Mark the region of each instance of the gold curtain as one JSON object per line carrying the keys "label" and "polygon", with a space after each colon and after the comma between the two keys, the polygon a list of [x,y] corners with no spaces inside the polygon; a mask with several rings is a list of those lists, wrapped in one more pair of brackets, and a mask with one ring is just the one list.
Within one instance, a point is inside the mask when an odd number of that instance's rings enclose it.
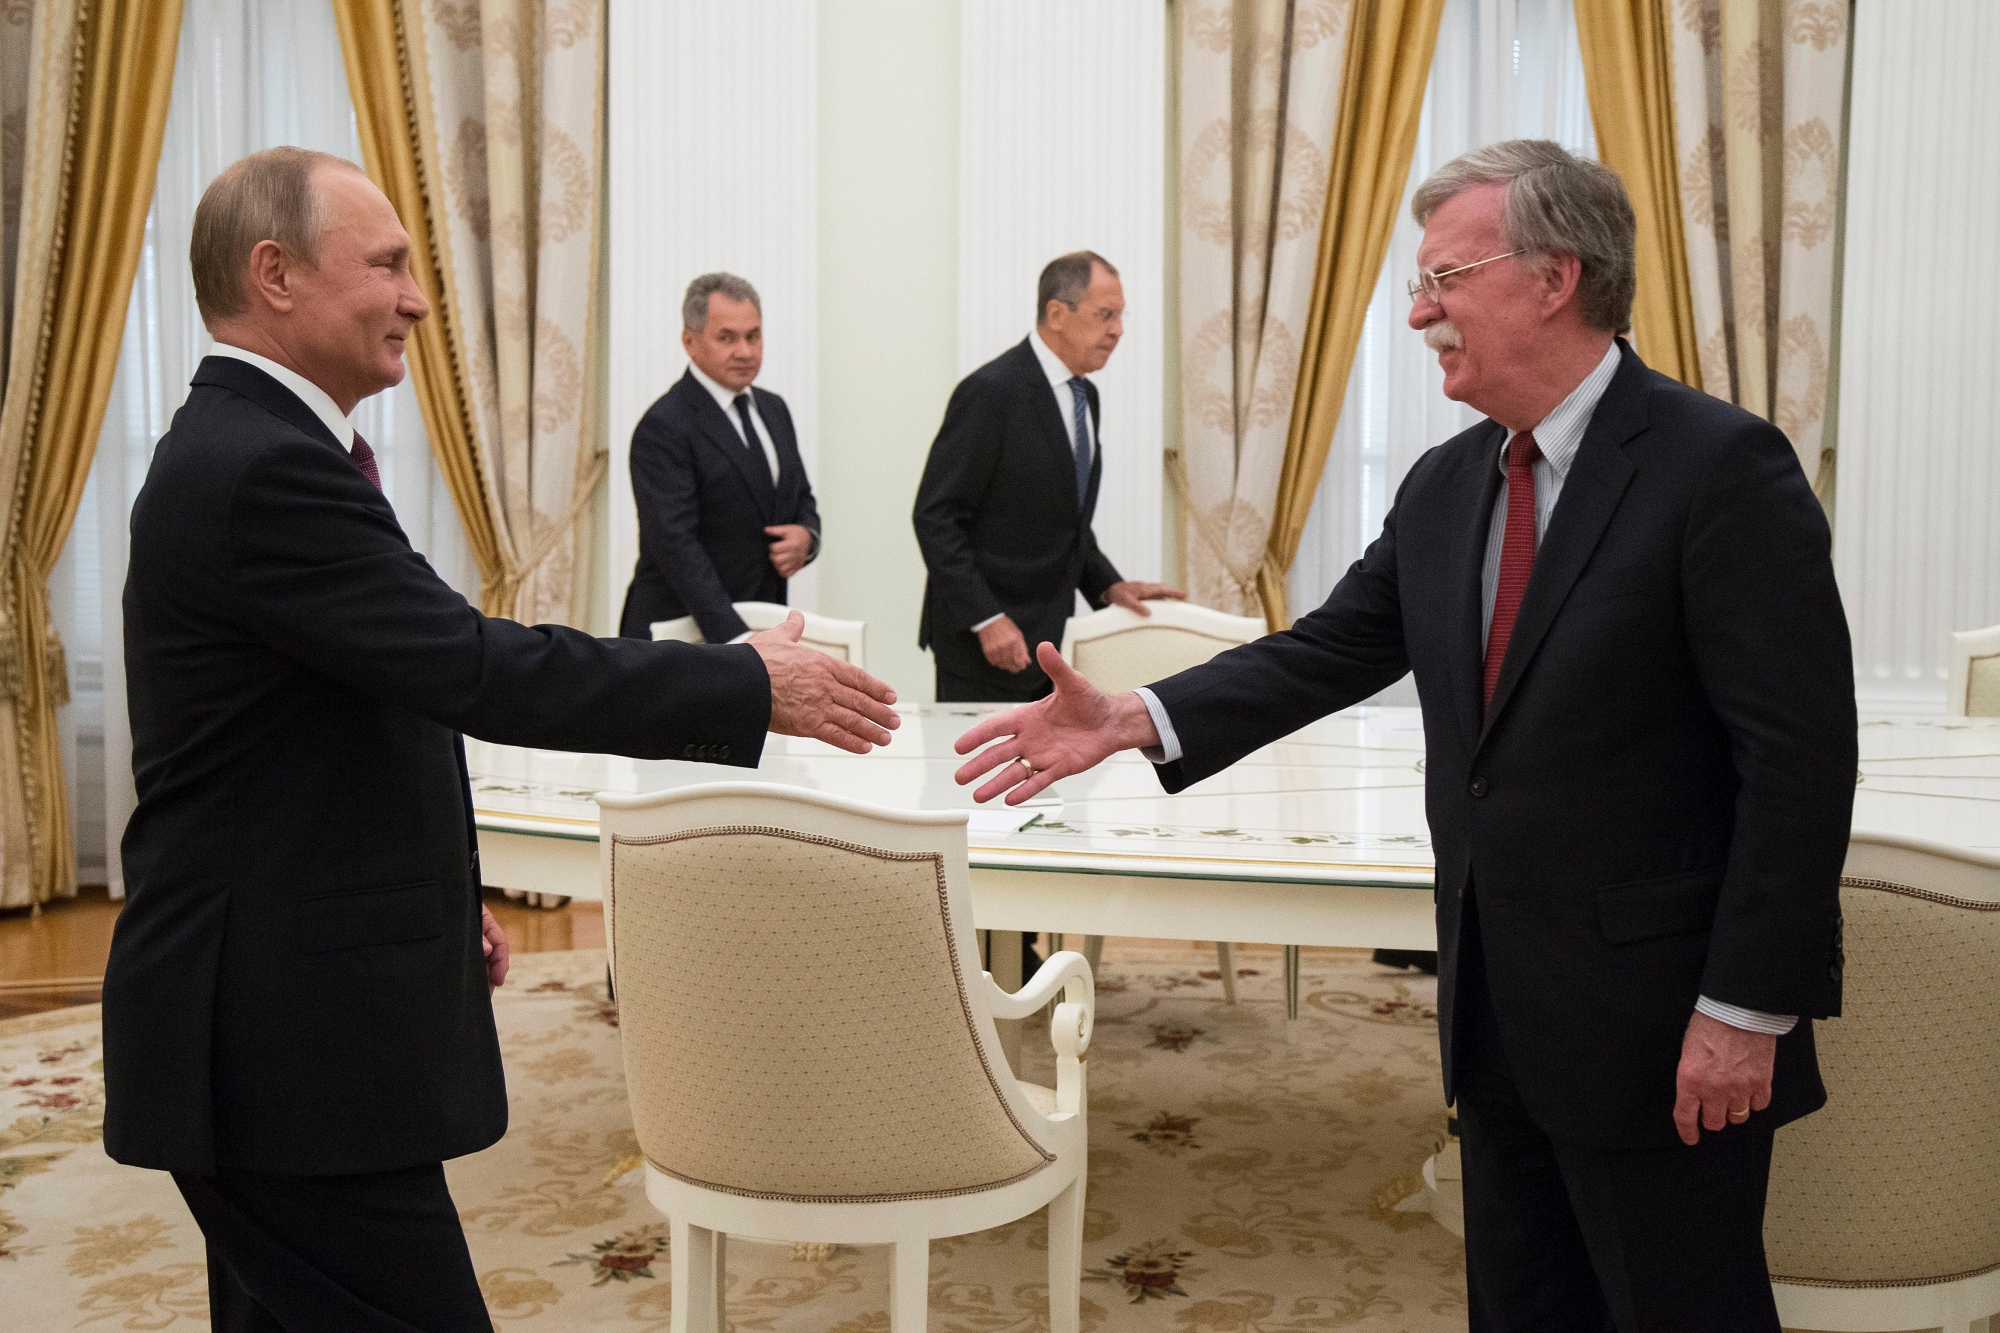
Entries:
{"label": "gold curtain", "polygon": [[69,701],[65,658],[50,615],[47,581],[64,545],[87,479],[116,365],[154,184],[170,95],[180,21],[180,0],[49,0],[33,9],[29,89],[22,143],[19,249],[0,425],[0,487],[9,498],[0,540],[5,583],[0,590],[0,819],[0,905],[18,906],[74,893],[74,858],[54,709]]}
{"label": "gold curtain", "polygon": [[600,0],[464,0],[448,5],[406,0],[336,0],[335,9],[370,173],[389,195],[421,253],[434,313],[414,345],[413,370],[427,428],[480,568],[482,610],[523,620],[580,621],[588,561],[579,557],[585,515],[606,467],[595,413],[595,315],[603,86]]}
{"label": "gold curtain", "polygon": [[1682,0],[1671,28],[1675,127],[1682,146],[1679,195],[1703,388],[1772,421],[1790,438],[1806,476],[1826,500],[1833,480],[1834,442],[1827,428],[1835,382],[1834,297],[1838,282],[1837,225],[1846,89],[1847,4],[1835,0]]}
{"label": "gold curtain", "polygon": [[1630,197],[1637,223],[1636,292],[1632,320],[1633,347],[1650,367],[1699,389],[1703,384],[1682,220],[1672,69],[1665,0],[1590,0],[1575,7],[1586,86],[1602,162],[1621,175]]}
{"label": "gold curtain", "polygon": [[487,506],[463,370],[464,338],[455,326],[456,308],[442,297],[446,287],[439,241],[433,226],[424,160],[418,149],[417,112],[411,97],[410,51],[403,26],[405,6],[400,0],[335,0],[334,7],[366,170],[393,204],[413,244],[413,267],[432,307],[430,316],[417,325],[408,353],[413,388],[432,448],[459,515],[482,584],[481,610],[496,615],[510,595],[497,529]]}
{"label": "gold curtain", "polygon": [[1357,7],[1347,47],[1325,210],[1273,524],[1256,581],[1267,623],[1273,630],[1290,626],[1284,579],[1295,556],[1328,455],[1365,318],[1405,192],[1444,0],[1382,0]]}

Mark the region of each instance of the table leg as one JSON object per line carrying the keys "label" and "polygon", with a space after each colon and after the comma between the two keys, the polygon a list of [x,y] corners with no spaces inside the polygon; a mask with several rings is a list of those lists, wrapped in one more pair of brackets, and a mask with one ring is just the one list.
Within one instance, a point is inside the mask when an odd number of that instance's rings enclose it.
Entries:
{"label": "table leg", "polygon": [[[996,984],[1003,990],[1012,994],[1023,986],[1021,931],[994,930],[989,932],[989,969]],[[1021,1065],[1022,1020],[996,1020],[996,1027],[1003,1053],[1010,1067],[1017,1075]]]}
{"label": "table leg", "polygon": [[1286,945],[1283,950],[1286,1018],[1288,1022],[1296,1021],[1299,1015],[1301,948],[1296,945]]}

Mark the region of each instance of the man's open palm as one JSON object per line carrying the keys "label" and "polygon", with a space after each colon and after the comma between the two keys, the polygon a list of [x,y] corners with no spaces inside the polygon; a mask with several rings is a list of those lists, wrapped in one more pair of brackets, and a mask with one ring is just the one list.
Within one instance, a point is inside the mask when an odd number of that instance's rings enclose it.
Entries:
{"label": "man's open palm", "polygon": [[954,748],[963,755],[997,740],[958,769],[954,780],[966,786],[988,772],[994,774],[974,795],[982,803],[1006,792],[1006,804],[1019,805],[1061,778],[1086,771],[1119,750],[1158,744],[1158,735],[1144,704],[1136,694],[1105,695],[1074,670],[1046,640],[1037,647],[1037,660],[1054,685],[1054,694],[980,722],[959,738]]}

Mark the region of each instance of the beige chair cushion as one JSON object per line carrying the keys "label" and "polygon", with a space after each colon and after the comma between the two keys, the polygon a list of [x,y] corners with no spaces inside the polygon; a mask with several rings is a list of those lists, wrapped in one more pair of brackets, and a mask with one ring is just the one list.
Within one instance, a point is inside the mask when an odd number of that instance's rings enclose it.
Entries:
{"label": "beige chair cushion", "polygon": [[753,1196],[820,1202],[868,1201],[946,1195],[992,1188],[1036,1171],[1053,1159],[1016,1120],[996,1081],[1006,1075],[983,1051],[948,921],[942,861],[933,853],[884,851],[778,829],[730,827],[644,839],[614,838],[609,892],[627,1077],[640,1147],[656,1168],[690,1183]]}
{"label": "beige chair cushion", "polygon": [[1966,716],[1987,717],[2000,716],[2000,656],[1973,657],[1967,664],[1965,710]]}
{"label": "beige chair cushion", "polygon": [[1815,1027],[1815,1038],[1830,1099],[1826,1109],[1778,1131],[1765,1229],[1770,1272],[1781,1281],[1828,1286],[1902,1285],[1946,1280],[2000,1267],[2000,904],[1882,880],[1848,877],[1841,888],[1847,953],[1842,1018]]}
{"label": "beige chair cushion", "polygon": [[1201,634],[1178,627],[1145,627],[1127,630],[1076,644],[1073,664],[1084,677],[1106,693],[1117,693],[1146,685],[1205,662],[1221,652],[1238,645],[1236,641]]}

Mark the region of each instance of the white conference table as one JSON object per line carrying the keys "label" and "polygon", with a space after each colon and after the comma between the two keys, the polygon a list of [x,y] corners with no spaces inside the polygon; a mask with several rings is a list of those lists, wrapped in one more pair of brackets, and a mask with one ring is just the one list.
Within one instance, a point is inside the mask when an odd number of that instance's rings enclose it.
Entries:
{"label": "white conference table", "polygon": [[[953,780],[956,738],[999,705],[899,706],[904,722],[891,744],[867,756],[849,755],[817,741],[771,736],[754,779],[827,791],[892,807],[972,810],[968,828],[975,920],[980,929],[1308,945],[1434,949],[1433,857],[1423,809],[1423,733],[1417,709],[1363,706],[1325,718],[1177,795],[1163,793],[1149,763],[1130,751],[1054,787],[1023,807],[979,806]],[[541,751],[467,742],[483,874],[488,884],[590,900],[601,898],[595,792],[643,792],[747,777],[744,770],[708,764]],[[2000,854],[2000,719],[1863,716],[1854,826]],[[1017,950],[994,951],[996,981],[1019,984],[1006,962]]]}

